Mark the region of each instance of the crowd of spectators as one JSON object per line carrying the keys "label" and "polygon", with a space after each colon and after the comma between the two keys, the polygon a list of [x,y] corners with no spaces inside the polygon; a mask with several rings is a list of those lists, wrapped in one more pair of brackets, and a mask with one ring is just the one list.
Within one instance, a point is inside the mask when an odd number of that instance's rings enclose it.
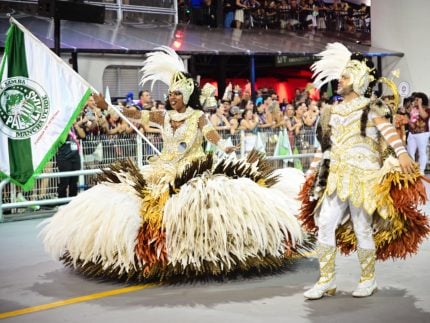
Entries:
{"label": "crowd of spectators", "polygon": [[[217,1],[213,0],[202,0],[202,7],[199,14],[195,20],[196,24],[205,25],[212,28],[224,26],[226,28],[253,28],[276,29],[301,30],[331,30],[353,32],[370,32],[370,7],[363,4],[360,6],[350,4],[341,0],[335,0],[331,3],[327,3],[322,0],[223,0],[223,21],[217,21]],[[179,1],[179,12],[190,12],[187,6],[187,1]],[[181,14],[179,16],[183,22],[188,20],[189,16]]]}
{"label": "crowd of spectators", "polygon": [[[424,173],[428,162],[428,154],[427,150],[430,134],[429,124],[430,118],[429,98],[424,92],[415,92],[409,97],[404,99],[402,104],[399,108],[393,119],[393,123],[407,148],[408,153],[418,162],[421,172]],[[386,97],[385,99],[389,105],[392,102],[392,98]]]}
{"label": "crowd of spectators", "polygon": [[[273,89],[263,88],[258,90],[253,100],[251,96],[250,83],[243,88],[230,83],[226,88],[224,95],[217,100],[217,105],[204,108],[208,119],[224,138],[234,137],[237,144],[240,140],[239,135],[245,135],[246,152],[256,147],[255,136],[258,132],[263,133],[266,138],[264,144],[273,145],[265,152],[269,155],[273,155],[273,150],[276,139],[266,137],[275,135],[284,129],[288,135],[292,149],[296,148],[296,153],[310,153],[315,151],[315,128],[319,113],[325,101],[310,97],[310,92],[305,89],[296,89],[294,98],[289,102],[284,98],[279,100],[278,95]],[[83,145],[84,162],[91,162],[94,157],[97,161],[97,150],[99,146],[98,138],[113,138],[135,132],[128,123],[121,119],[114,109],[97,107],[96,101],[92,95],[74,125],[78,137],[88,143]],[[123,111],[130,110],[164,110],[163,102],[153,100],[149,91],[140,91],[139,100],[135,101],[130,99],[120,100],[117,107]],[[159,129],[134,121],[136,126],[157,148],[161,149],[162,141]],[[270,143],[266,142],[270,139]]]}
{"label": "crowd of spectators", "polygon": [[[262,88],[257,90],[255,98],[251,98],[251,89],[249,83],[242,88],[238,85],[229,83],[223,96],[218,98],[216,106],[204,108],[208,119],[223,136],[233,136],[242,132],[247,136],[255,135],[259,132],[263,132],[276,134],[280,130],[285,130],[288,135],[291,147],[298,153],[305,153],[314,152],[317,146],[315,139],[316,126],[321,111],[326,104],[336,104],[340,98],[336,96],[329,98],[326,92],[318,93],[311,87],[304,89],[296,88],[294,97],[289,100],[285,98],[279,99],[275,90],[268,88]],[[410,155],[416,157],[422,170],[427,166],[427,145],[430,134],[429,129],[430,111],[427,94],[420,92],[414,92],[411,97],[405,98],[394,117],[393,122],[407,148]],[[104,101],[99,97],[90,96],[81,114],[73,125],[76,135],[79,139],[91,141],[93,145],[84,145],[84,157],[93,155],[98,146],[97,138],[101,136],[113,138],[135,132],[128,123],[120,117],[114,109],[102,106]],[[117,107],[121,110],[165,110],[164,102],[153,100],[149,91],[139,91],[139,100],[130,99],[119,101]],[[143,133],[161,150],[162,145],[160,129],[135,121],[136,128]],[[392,104],[392,97],[383,97],[388,104]]]}
{"label": "crowd of spectators", "polygon": [[[251,97],[250,83],[243,87],[229,84],[223,96],[218,98],[216,106],[204,108],[208,119],[224,138],[236,138],[235,144],[243,144],[245,153],[258,146],[257,138],[261,135],[265,136],[264,145],[267,156],[275,155],[274,147],[280,141],[277,134],[284,133],[287,137],[292,154],[311,154],[317,151],[316,129],[321,111],[329,104],[337,104],[341,98],[337,96],[328,97],[327,92],[318,92],[312,87],[296,88],[294,97],[289,100],[279,97],[275,90],[268,88],[257,89],[255,98]],[[76,153],[70,154],[81,146],[84,169],[97,168],[121,158],[136,156],[134,130],[117,113],[114,109],[107,107],[102,97],[93,94],[88,100],[81,114],[74,123],[68,138],[69,146],[63,152],[61,148],[57,157],[57,165],[60,171],[77,170],[82,168]],[[430,135],[429,127],[430,111],[428,95],[421,92],[415,92],[409,97],[404,99],[394,116],[392,121],[406,146],[408,152],[417,162],[422,172],[425,172],[428,161],[428,142]],[[121,110],[165,110],[163,102],[153,100],[149,91],[140,91],[138,100],[127,99],[118,101],[116,106]],[[134,119],[134,124],[158,149],[162,149],[162,138],[159,129],[144,124]],[[77,177],[69,178],[65,177],[58,185],[58,197],[77,194]],[[304,171],[309,165],[310,158],[304,157],[287,162],[292,166],[298,159]],[[41,181],[38,195],[45,199],[48,185],[47,179]],[[132,143],[130,151],[121,151],[128,137]],[[393,97],[387,96],[383,98],[389,106],[394,102]],[[154,153],[148,146],[142,154],[150,156]],[[90,185],[92,180],[86,180]],[[107,156],[114,157],[110,160]]]}
{"label": "crowd of spectators", "polygon": [[[224,138],[233,137],[236,145],[241,141],[240,134],[245,135],[246,152],[256,147],[256,135],[259,133],[265,135],[264,144],[269,146],[266,152],[269,156],[274,154],[273,148],[276,143],[276,135],[281,131],[285,131],[290,141],[291,150],[296,149],[296,153],[311,153],[315,151],[315,129],[319,114],[327,100],[311,97],[310,92],[305,89],[296,89],[294,98],[288,102],[286,98],[279,100],[278,95],[273,89],[264,88],[257,90],[254,100],[251,96],[251,91],[249,82],[244,88],[230,83],[226,88],[224,95],[218,98],[216,106],[208,107],[204,110],[208,119]],[[114,138],[123,138],[135,131],[126,121],[121,118],[115,110],[104,105],[102,98],[91,95],[81,113],[72,126],[77,138],[83,140],[83,160],[87,165],[93,163],[98,165],[106,154],[102,152],[109,147],[116,147]],[[124,100],[119,100],[116,107],[122,111],[133,110],[165,110],[164,102],[153,100],[149,91],[145,90],[139,92],[139,100],[134,100],[129,97]],[[134,125],[141,132],[160,150],[162,147],[162,138],[159,129],[143,124],[137,120],[133,120]],[[110,144],[100,144],[100,140],[109,140]],[[116,157],[121,157],[119,151]],[[154,152],[146,152],[150,155]]]}

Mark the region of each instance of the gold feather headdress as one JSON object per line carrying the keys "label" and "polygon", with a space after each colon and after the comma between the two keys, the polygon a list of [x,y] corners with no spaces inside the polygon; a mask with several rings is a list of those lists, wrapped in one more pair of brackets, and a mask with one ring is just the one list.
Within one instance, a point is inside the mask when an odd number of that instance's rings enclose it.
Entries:
{"label": "gold feather headdress", "polygon": [[185,76],[186,70],[184,63],[174,50],[166,46],[156,47],[154,52],[147,54],[144,64],[141,70],[143,73],[140,83],[143,86],[146,82],[151,81],[151,89],[157,80],[169,85],[169,92],[178,91],[182,93],[184,103],[187,104],[191,95],[194,90],[194,80]]}
{"label": "gold feather headdress", "polygon": [[367,65],[365,61],[361,61],[351,58],[352,53],[341,43],[336,42],[327,44],[326,49],[318,54],[316,55],[321,58],[310,67],[313,72],[314,83],[315,87],[319,88],[326,83],[332,80],[338,79],[344,74],[349,76],[351,81],[350,81],[354,91],[362,96],[366,91],[370,82],[374,81],[374,76],[370,74],[371,70]]}

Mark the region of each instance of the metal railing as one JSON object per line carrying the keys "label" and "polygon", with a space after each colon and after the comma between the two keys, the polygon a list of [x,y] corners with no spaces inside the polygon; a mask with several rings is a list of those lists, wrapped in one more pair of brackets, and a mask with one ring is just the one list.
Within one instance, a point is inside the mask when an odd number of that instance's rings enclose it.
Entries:
{"label": "metal railing", "polygon": [[[0,221],[19,219],[23,212],[32,211],[37,217],[37,207],[63,204],[69,202],[72,198],[58,198],[57,189],[60,177],[79,176],[79,191],[83,191],[96,184],[96,174],[100,173],[102,168],[108,167],[112,163],[120,159],[131,158],[140,167],[147,164],[148,157],[154,154],[152,148],[138,136],[134,134],[109,136],[105,135],[90,137],[81,142],[82,149],[80,153],[81,161],[81,170],[70,172],[59,172],[55,156],[45,167],[43,173],[37,176],[34,188],[28,192],[21,192],[19,188],[7,180],[0,181]],[[295,142],[290,140],[286,131],[282,129],[261,129],[253,133],[242,131],[232,133],[228,130],[218,131],[223,139],[238,147],[237,156],[242,158],[253,148],[264,152],[275,168],[294,167],[306,170],[316,149],[312,146],[301,144],[300,151],[296,146],[290,147],[289,153],[285,146],[298,144],[304,137],[306,142],[312,142],[313,138],[304,136],[301,140],[294,138]],[[162,146],[161,135],[156,133],[148,133],[146,134],[154,145],[161,150]],[[204,149],[208,151],[215,149],[205,142]]]}

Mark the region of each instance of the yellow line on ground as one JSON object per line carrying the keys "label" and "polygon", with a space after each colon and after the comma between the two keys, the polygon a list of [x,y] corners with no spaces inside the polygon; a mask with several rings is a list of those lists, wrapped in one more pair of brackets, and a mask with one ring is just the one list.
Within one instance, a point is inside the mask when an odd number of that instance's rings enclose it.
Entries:
{"label": "yellow line on ground", "polygon": [[0,319],[12,317],[36,312],[50,309],[68,305],[93,300],[111,296],[127,293],[136,291],[155,286],[158,284],[144,284],[146,285],[133,286],[91,294],[73,298],[63,300],[55,302],[21,309],[7,312],[0,313]]}

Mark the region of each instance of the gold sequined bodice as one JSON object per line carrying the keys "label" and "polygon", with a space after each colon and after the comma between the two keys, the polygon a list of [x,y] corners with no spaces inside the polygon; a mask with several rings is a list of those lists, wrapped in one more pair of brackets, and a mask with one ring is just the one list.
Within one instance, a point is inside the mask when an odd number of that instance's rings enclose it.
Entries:
{"label": "gold sequined bodice", "polygon": [[367,123],[365,137],[361,136],[361,118],[364,107],[369,103],[368,99],[363,97],[359,97],[347,103],[343,103],[332,107],[330,122],[331,130],[331,140],[332,146],[330,154],[330,172],[329,174],[326,193],[330,195],[335,191],[339,198],[344,201],[348,199],[357,207],[363,206],[369,214],[373,213],[376,207],[376,199],[372,188],[376,183],[381,165],[381,159],[378,142],[379,141],[377,128],[370,118]]}
{"label": "gold sequined bodice", "polygon": [[[160,155],[152,163],[152,165],[161,163],[160,167],[174,167],[177,172],[182,170],[187,164],[196,159],[202,158],[205,155],[202,147],[203,137],[202,131],[199,129],[198,122],[203,113],[202,111],[193,109],[189,107],[182,115],[173,110],[169,111],[165,114],[162,134],[163,138],[163,148]],[[180,124],[174,129],[172,126],[172,121]]]}

